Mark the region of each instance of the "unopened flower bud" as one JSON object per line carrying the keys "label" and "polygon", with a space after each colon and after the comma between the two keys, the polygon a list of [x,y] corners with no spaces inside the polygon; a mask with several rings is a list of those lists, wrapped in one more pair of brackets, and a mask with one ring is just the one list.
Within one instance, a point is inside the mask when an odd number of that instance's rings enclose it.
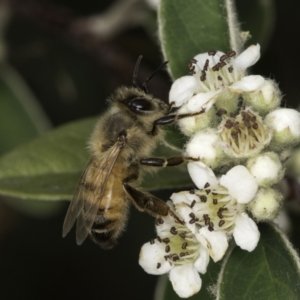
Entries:
{"label": "unopened flower bud", "polygon": [[264,115],[273,110],[279,106],[281,101],[281,93],[279,89],[277,84],[273,81],[269,79],[265,79],[263,86],[259,89],[259,90],[243,94],[243,97],[247,104],[252,107],[252,109],[259,112]]}
{"label": "unopened flower bud", "polygon": [[[216,125],[217,117],[216,112],[214,107],[211,107],[208,111],[194,116],[182,118],[178,122],[181,132],[187,136],[190,136],[202,129],[209,127],[212,127]],[[187,109],[185,105],[179,109],[178,114],[191,113]]]}
{"label": "unopened flower bud", "polygon": [[257,193],[254,199],[248,204],[248,208],[251,212],[253,216],[254,217],[259,221],[266,220],[270,220],[274,219],[277,215],[282,203],[283,197],[281,193],[271,188],[261,188]]}
{"label": "unopened flower bud", "polygon": [[186,145],[186,152],[187,156],[192,157],[198,159],[204,163],[208,166],[213,169],[218,166],[222,165],[222,162],[226,164],[224,157],[224,153],[221,146],[219,135],[215,129],[209,128],[200,131],[193,135]]}
{"label": "unopened flower bud", "polygon": [[278,155],[273,152],[267,152],[255,157],[250,159],[247,163],[247,167],[251,174],[255,177],[257,181],[260,186],[267,187],[279,182],[282,178],[284,174],[284,170]]}
{"label": "unopened flower bud", "polygon": [[300,113],[293,109],[284,108],[280,108],[268,114],[265,119],[265,123],[272,129],[273,133],[273,138],[270,145],[270,148],[274,148],[277,150],[282,150],[288,147],[298,144],[300,141]]}

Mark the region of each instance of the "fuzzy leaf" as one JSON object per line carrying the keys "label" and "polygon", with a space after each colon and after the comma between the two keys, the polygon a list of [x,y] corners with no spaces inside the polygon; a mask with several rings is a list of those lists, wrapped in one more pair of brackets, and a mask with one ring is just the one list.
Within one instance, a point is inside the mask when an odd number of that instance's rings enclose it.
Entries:
{"label": "fuzzy leaf", "polygon": [[224,300],[252,299],[263,300],[300,299],[300,288],[299,284],[300,280],[299,263],[299,259],[295,251],[287,239],[279,229],[269,224],[260,224],[259,229],[261,233],[261,237],[258,245],[254,251],[250,253],[239,248],[235,247],[226,261],[223,266],[220,279],[221,284],[218,291],[219,297],[216,299]]}
{"label": "fuzzy leaf", "polygon": [[50,127],[45,115],[39,105],[37,101],[23,80],[15,70],[8,65],[3,64],[0,69],[0,128],[2,129],[0,132],[0,155],[4,154],[18,145],[28,141],[34,138],[46,130]]}
{"label": "fuzzy leaf", "polygon": [[80,175],[88,159],[88,154],[86,150],[86,142],[93,127],[95,119],[89,119],[81,121],[74,122],[60,127],[30,142],[19,147],[0,158],[0,194],[7,196],[17,197],[25,199],[42,199],[51,200],[70,199]]}
{"label": "fuzzy leaf", "polygon": [[197,0],[190,1],[182,0],[162,0],[159,12],[159,29],[163,52],[166,59],[169,60],[169,67],[171,75],[175,78],[188,74],[187,64],[195,55],[212,50],[228,51],[230,47],[226,12],[224,0],[213,0],[209,1]]}
{"label": "fuzzy leaf", "polygon": [[[95,122],[95,118],[91,118],[67,124],[49,132],[33,141],[19,147],[0,158],[0,195],[25,199],[42,200],[54,200],[71,199],[80,176],[88,160],[89,154],[86,148],[86,144]],[[190,185],[190,180],[185,166],[181,166],[175,173],[173,168],[166,168],[154,175],[149,175],[144,179],[145,187],[149,190],[154,190],[162,188],[181,187],[186,185]],[[153,156],[167,157],[179,154],[164,146],[160,145]]]}

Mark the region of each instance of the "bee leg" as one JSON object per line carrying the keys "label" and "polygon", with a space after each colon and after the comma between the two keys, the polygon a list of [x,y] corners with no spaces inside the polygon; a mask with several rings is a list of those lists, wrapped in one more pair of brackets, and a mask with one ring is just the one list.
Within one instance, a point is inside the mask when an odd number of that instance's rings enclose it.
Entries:
{"label": "bee leg", "polygon": [[166,159],[164,158],[150,158],[142,159],[140,160],[140,164],[145,165],[158,167],[175,166],[179,165],[187,161],[198,161],[200,160],[192,157],[184,157],[180,156],[182,157],[171,157]]}
{"label": "bee leg", "polygon": [[157,133],[156,126],[161,125],[168,125],[174,123],[179,120],[185,118],[195,116],[206,112],[205,111],[203,108],[202,110],[194,113],[176,114],[174,114],[168,115],[154,121],[153,127],[151,133],[152,135],[156,135]]}
{"label": "bee leg", "polygon": [[[136,207],[141,211],[146,212],[153,216],[157,217],[158,216],[166,216],[169,214],[176,219],[179,223],[184,224],[184,223],[170,208],[165,202],[160,199],[149,193],[143,192],[131,186],[128,182],[128,178],[123,181],[123,186],[127,194]],[[130,178],[129,180],[130,182],[132,178]]]}

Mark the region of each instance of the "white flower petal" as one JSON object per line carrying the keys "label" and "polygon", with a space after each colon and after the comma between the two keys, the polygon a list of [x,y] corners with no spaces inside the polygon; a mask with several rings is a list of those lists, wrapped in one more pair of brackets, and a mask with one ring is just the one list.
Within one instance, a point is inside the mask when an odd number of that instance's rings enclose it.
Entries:
{"label": "white flower petal", "polygon": [[249,47],[238,56],[235,59],[235,64],[239,69],[244,70],[255,64],[259,59],[260,57],[260,45],[258,44],[256,45],[252,45]]}
{"label": "white flower petal", "polygon": [[185,221],[187,227],[192,233],[196,233],[197,228],[195,222],[194,224],[190,224],[189,222],[191,218],[189,213],[193,213],[193,209],[190,206],[194,199],[196,202],[200,202],[200,201],[199,197],[195,194],[190,194],[189,192],[185,191],[183,192],[175,193],[174,192],[170,198],[173,202],[175,204],[176,210],[177,215]]}
{"label": "white flower petal", "polygon": [[229,170],[226,174],[221,176],[220,180],[220,184],[228,189],[229,193],[238,203],[243,204],[249,203],[254,197],[258,189],[258,184],[255,179],[247,169],[247,168],[241,165],[238,165]]}
{"label": "white flower petal", "polygon": [[203,159],[203,158],[208,159],[214,159],[216,155],[216,152],[215,145],[219,139],[219,135],[216,130],[212,129],[207,129],[209,130],[203,130],[198,132],[194,135],[192,136],[190,140],[187,144],[186,147],[186,151],[187,155],[191,157]]}
{"label": "white flower petal", "polygon": [[174,102],[176,107],[179,107],[185,102],[192,97],[194,92],[196,89],[197,85],[197,81],[195,77],[191,76],[184,76],[174,81],[174,82],[171,87],[169,94],[169,103]]}
{"label": "white flower petal", "polygon": [[198,61],[197,62],[196,65],[202,70],[205,64],[207,59],[209,60],[209,66],[212,67],[218,63],[221,56],[226,54],[220,51],[216,51],[216,53],[214,56],[210,55],[208,55],[207,51],[206,53],[202,53],[195,56],[194,59]]}
{"label": "white flower petal", "polygon": [[[164,257],[165,253],[165,244],[161,243],[156,240],[155,241],[153,245],[149,242],[143,245],[140,252],[139,259],[139,263],[140,265],[147,273],[155,275],[160,275],[166,273],[170,271],[172,267],[169,262],[170,261],[166,261]],[[157,267],[159,262],[160,266],[158,269]]]}
{"label": "white flower petal", "polygon": [[209,254],[206,248],[202,247],[201,246],[199,251],[200,253],[199,258],[195,261],[194,266],[199,273],[205,274],[207,270],[207,268],[209,261]]}
{"label": "white flower petal", "polygon": [[233,234],[236,244],[242,249],[246,250],[250,252],[254,250],[256,247],[258,243],[260,237],[260,233],[255,222],[245,213],[243,213],[236,217],[234,232],[233,230]]}
{"label": "white flower petal", "polygon": [[199,93],[188,100],[186,107],[188,112],[199,112],[203,109],[205,109],[205,111],[208,111],[215,102],[216,99],[221,90],[216,90],[218,91],[211,91],[203,93]]}
{"label": "white flower petal", "polygon": [[189,174],[194,183],[198,188],[199,189],[203,189],[206,183],[209,183],[212,188],[216,187],[218,184],[217,179],[214,174],[212,170],[203,163],[201,162],[189,162],[187,166]]}
{"label": "white flower petal", "polygon": [[[207,249],[214,262],[216,262],[223,258],[224,254],[225,254],[228,247],[228,245],[227,236],[225,232],[221,231],[209,231],[208,227],[206,226],[204,227],[203,227],[199,230],[199,234],[196,235],[196,237],[199,241],[201,240],[201,236],[205,238],[206,243],[204,245]],[[200,243],[203,243],[203,239],[202,242]]]}
{"label": "white flower petal", "polygon": [[248,75],[250,76],[246,76],[242,77],[240,81],[237,81],[232,84],[233,85],[228,86],[228,89],[233,92],[237,93],[250,92],[255,91],[261,89],[264,84],[265,79],[262,76],[258,75]]}
{"label": "white flower petal", "polygon": [[197,271],[193,266],[193,264],[189,263],[191,264],[180,265],[182,266],[176,266],[170,271],[169,278],[172,284],[173,288],[178,295],[183,298],[187,298],[190,297],[195,294],[200,290],[202,283],[202,281]]}

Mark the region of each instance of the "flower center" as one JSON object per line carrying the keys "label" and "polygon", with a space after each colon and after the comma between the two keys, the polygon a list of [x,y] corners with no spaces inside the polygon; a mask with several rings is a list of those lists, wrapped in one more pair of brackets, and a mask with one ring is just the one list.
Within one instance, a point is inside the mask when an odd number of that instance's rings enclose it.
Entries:
{"label": "flower center", "polygon": [[[160,237],[156,237],[158,241],[165,244],[165,253],[164,258],[169,261],[171,265],[182,265],[190,262],[192,263],[196,261],[200,254],[199,249],[200,245],[196,239],[196,237],[190,232],[186,226],[177,224],[169,229],[164,229],[160,231]],[[156,222],[156,226],[160,223]],[[159,218],[158,220],[163,220]]]}
{"label": "flower center", "polygon": [[269,143],[271,139],[271,135],[269,129],[264,123],[260,116],[249,109],[242,109],[238,115],[234,117],[223,114],[223,120],[221,124],[220,135],[222,140],[229,146],[233,153],[235,157],[248,157],[259,152]]}
{"label": "flower center", "polygon": [[210,59],[206,59],[202,70],[197,63],[198,60],[192,59],[189,65],[190,73],[200,80],[200,88],[202,92],[215,91],[224,88],[229,85],[236,81],[240,80],[243,74],[235,68],[232,59],[237,53],[234,51],[229,51],[225,54],[221,55],[216,55],[218,51],[211,51],[207,53]]}
{"label": "flower center", "polygon": [[195,194],[199,197],[200,201],[195,203],[193,209],[194,213],[190,213],[190,224],[196,223],[199,227],[208,226],[209,231],[220,230],[230,232],[234,229],[235,220],[238,213],[244,210],[244,206],[238,204],[236,200],[231,197],[227,189],[221,186],[215,189],[210,189],[208,184],[204,189],[195,191]]}

